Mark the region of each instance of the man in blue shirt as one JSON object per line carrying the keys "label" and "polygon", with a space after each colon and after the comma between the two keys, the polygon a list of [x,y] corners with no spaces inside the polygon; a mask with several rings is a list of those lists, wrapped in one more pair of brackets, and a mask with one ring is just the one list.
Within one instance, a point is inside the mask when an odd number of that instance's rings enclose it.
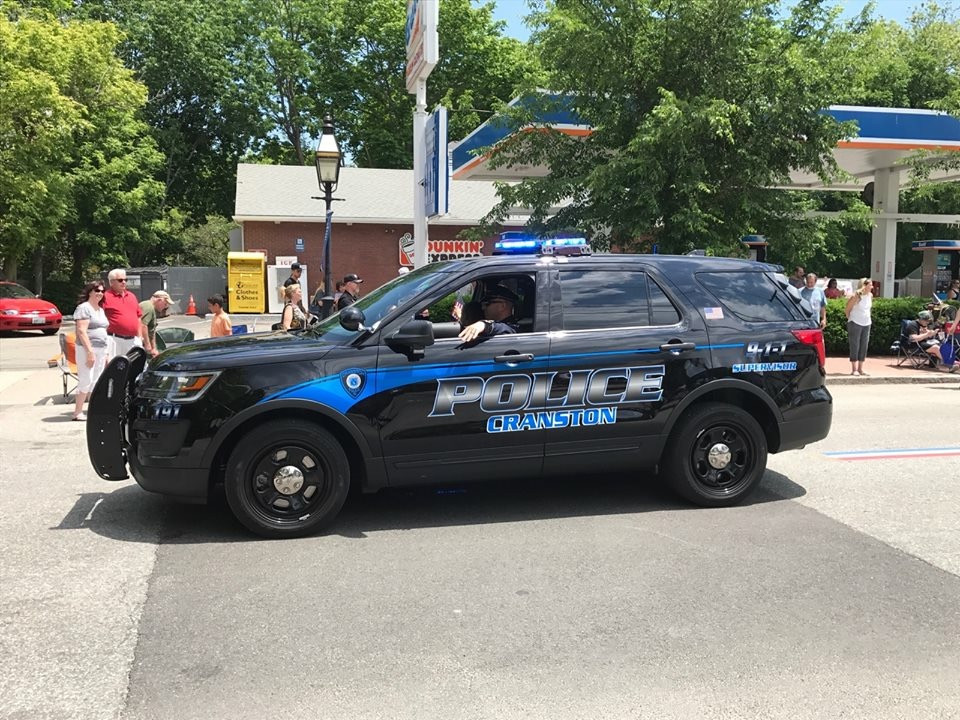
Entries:
{"label": "man in blue shirt", "polygon": [[805,278],[806,285],[800,291],[801,296],[810,304],[814,312],[815,316],[819,317],[819,321],[821,329],[826,326],[826,308],[827,300],[824,291],[816,286],[817,275],[813,273],[808,273]]}

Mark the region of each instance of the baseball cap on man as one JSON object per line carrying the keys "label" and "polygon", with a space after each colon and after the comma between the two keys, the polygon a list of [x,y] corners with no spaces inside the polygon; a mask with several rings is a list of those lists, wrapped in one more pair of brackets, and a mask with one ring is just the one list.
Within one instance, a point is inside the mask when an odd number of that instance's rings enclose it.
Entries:
{"label": "baseball cap on man", "polygon": [[290,270],[292,271],[297,270],[301,270],[301,265],[297,262],[295,262],[290,265]]}
{"label": "baseball cap on man", "polygon": [[364,282],[358,275],[354,274],[348,274],[344,276],[343,281],[345,283],[351,282],[362,283]]}
{"label": "baseball cap on man", "polygon": [[488,302],[494,299],[504,299],[516,305],[519,301],[518,295],[504,285],[497,285],[486,293],[481,302]]}
{"label": "baseball cap on man", "polygon": [[152,294],[152,298],[159,299],[163,299],[169,303],[173,302],[171,297],[166,291],[162,290],[158,290]]}
{"label": "baseball cap on man", "polygon": [[923,310],[917,313],[917,320],[923,320],[929,322],[933,320],[933,314],[929,311]]}

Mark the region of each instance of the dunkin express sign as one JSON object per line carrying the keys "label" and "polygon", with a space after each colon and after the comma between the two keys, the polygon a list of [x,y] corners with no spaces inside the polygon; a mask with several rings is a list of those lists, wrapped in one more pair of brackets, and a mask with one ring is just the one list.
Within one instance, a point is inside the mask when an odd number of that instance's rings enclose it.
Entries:
{"label": "dunkin express sign", "polygon": [[[428,262],[435,262],[481,256],[485,241],[455,240],[428,240],[427,247]],[[399,261],[401,266],[414,267],[414,239],[411,233],[405,233],[399,240]]]}

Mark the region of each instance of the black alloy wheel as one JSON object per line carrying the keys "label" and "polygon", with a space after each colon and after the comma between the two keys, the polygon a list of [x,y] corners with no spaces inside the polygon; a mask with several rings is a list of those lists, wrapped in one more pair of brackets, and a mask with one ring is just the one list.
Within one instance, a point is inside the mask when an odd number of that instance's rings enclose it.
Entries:
{"label": "black alloy wheel", "polygon": [[312,534],[331,523],[343,505],[349,491],[349,465],[342,447],[330,433],[317,426],[290,421],[270,421],[243,437],[231,455],[225,480],[225,492],[230,508],[241,523],[256,534],[269,538],[297,537]]}
{"label": "black alloy wheel", "polygon": [[767,452],[766,438],[761,427],[749,413],[735,406],[719,403],[707,403],[690,409],[674,427],[665,455],[663,474],[677,492],[695,504],[707,507],[718,507],[736,504],[748,495],[759,482],[766,468]]}

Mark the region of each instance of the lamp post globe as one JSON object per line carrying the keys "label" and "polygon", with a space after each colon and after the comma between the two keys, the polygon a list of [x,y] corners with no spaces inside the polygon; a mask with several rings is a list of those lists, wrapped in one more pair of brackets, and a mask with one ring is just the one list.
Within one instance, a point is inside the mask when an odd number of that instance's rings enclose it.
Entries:
{"label": "lamp post globe", "polygon": [[333,312],[332,278],[330,258],[330,249],[333,193],[337,186],[342,162],[342,153],[335,136],[334,127],[331,116],[327,115],[324,119],[323,130],[315,152],[314,158],[318,181],[326,207],[326,221],[323,254],[324,281],[323,316],[328,317]]}

